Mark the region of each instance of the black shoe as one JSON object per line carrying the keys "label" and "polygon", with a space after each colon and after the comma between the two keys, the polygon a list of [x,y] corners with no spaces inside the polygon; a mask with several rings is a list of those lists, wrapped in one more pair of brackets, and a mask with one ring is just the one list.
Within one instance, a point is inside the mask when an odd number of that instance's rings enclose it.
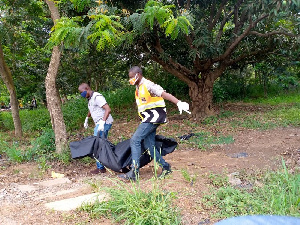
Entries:
{"label": "black shoe", "polygon": [[161,174],[158,176],[158,179],[163,179],[168,175],[171,173],[172,173],[171,166],[169,165],[164,167],[163,166]]}
{"label": "black shoe", "polygon": [[126,173],[130,171],[131,170],[126,167],[123,168],[119,171],[122,173]]}
{"label": "black shoe", "polygon": [[128,180],[135,181],[139,178],[139,172],[138,172],[133,169],[130,170],[130,171],[124,174],[118,175],[118,177],[124,179],[128,181]]}

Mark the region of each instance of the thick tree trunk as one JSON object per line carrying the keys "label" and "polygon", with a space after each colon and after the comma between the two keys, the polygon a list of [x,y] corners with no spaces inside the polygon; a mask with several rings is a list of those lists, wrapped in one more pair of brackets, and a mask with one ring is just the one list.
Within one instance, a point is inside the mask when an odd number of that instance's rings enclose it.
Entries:
{"label": "thick tree trunk", "polygon": [[200,120],[206,117],[214,115],[215,113],[213,106],[213,83],[208,81],[209,80],[202,81],[204,80],[201,80],[197,82],[199,83],[194,83],[190,84],[189,89],[189,93],[192,103],[192,115],[195,119]]}
{"label": "thick tree trunk", "polygon": [[47,75],[45,80],[47,107],[49,111],[51,119],[52,127],[54,131],[55,135],[56,152],[61,153],[64,149],[66,147],[67,141],[66,129],[61,108],[61,100],[58,91],[56,87],[56,78],[59,65],[60,61],[60,56],[61,54],[58,47],[56,45],[53,49],[51,59],[49,66]]}
{"label": "thick tree trunk", "polygon": [[1,43],[0,44],[0,73],[3,80],[10,94],[10,100],[12,115],[13,120],[15,129],[15,134],[17,137],[21,137],[23,133],[22,132],[22,127],[20,117],[19,115],[18,102],[16,94],[15,86],[14,85],[13,80],[10,69],[8,67],[5,62],[4,57],[3,51]]}
{"label": "thick tree trunk", "polygon": [[[54,131],[55,135],[56,153],[60,153],[66,148],[67,144],[67,138],[66,129],[63,117],[61,106],[61,100],[56,85],[56,79],[60,62],[61,53],[58,46],[55,46],[53,49],[51,58],[47,74],[45,81],[46,93],[47,107],[49,111],[51,119],[52,127]],[[46,0],[51,13],[51,16],[54,22],[61,17],[59,15],[58,10],[53,1]]]}

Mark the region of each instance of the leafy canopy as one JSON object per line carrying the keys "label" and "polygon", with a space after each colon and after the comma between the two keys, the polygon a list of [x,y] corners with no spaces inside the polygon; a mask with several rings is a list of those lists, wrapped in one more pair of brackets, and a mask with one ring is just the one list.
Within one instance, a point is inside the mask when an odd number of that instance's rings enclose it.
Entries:
{"label": "leafy canopy", "polygon": [[[92,43],[96,43],[97,50],[103,50],[106,48],[114,47],[121,43],[122,36],[126,34],[128,36],[132,32],[138,32],[142,33],[148,29],[153,30],[154,27],[158,26],[163,29],[166,36],[170,36],[172,39],[176,39],[179,33],[182,32],[187,35],[190,29],[193,29],[192,25],[186,17],[182,15],[177,17],[174,16],[174,12],[171,10],[176,7],[173,5],[164,5],[158,1],[151,0],[146,4],[144,9],[141,9],[142,13],[134,13],[128,18],[134,28],[133,30],[125,29],[122,23],[127,18],[125,17],[122,21],[116,9],[110,8],[101,1],[98,1],[99,5],[95,7],[90,8],[87,15],[72,18],[62,17],[51,30],[51,36],[49,40],[48,47],[51,48],[54,46],[59,45],[63,42],[65,47],[68,48],[76,47],[87,48],[88,44],[87,39]],[[90,4],[90,1],[84,0],[86,1],[71,0],[75,8],[81,11]],[[86,18],[89,18],[89,23],[85,25]]]}

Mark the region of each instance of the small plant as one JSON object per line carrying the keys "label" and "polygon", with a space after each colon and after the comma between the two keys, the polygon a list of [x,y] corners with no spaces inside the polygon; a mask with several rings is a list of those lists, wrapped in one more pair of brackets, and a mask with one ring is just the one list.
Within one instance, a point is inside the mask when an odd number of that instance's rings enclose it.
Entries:
{"label": "small plant", "polygon": [[192,185],[195,183],[196,179],[196,175],[190,175],[188,171],[185,169],[181,169],[181,173],[185,180],[191,184]]}
{"label": "small plant", "polygon": [[18,144],[14,142],[11,146],[6,146],[5,151],[6,154],[9,159],[14,162],[19,162],[17,163],[23,162],[24,158],[22,151],[18,148]]}
{"label": "small plant", "polygon": [[220,187],[224,187],[228,186],[229,182],[228,184],[228,177],[223,175],[216,174],[210,173],[208,177],[209,180],[212,185],[217,188]]}
{"label": "small plant", "polygon": [[69,150],[70,149],[64,149],[61,154],[56,155],[56,158],[60,161],[65,165],[69,165],[71,161],[71,154]]}
{"label": "small plant", "polygon": [[37,161],[39,165],[39,169],[43,172],[44,172],[48,171],[46,170],[52,167],[47,164],[47,160],[45,156],[44,155],[40,157],[39,157]]}
{"label": "small plant", "polygon": [[20,172],[20,170],[18,169],[14,169],[13,172],[15,174],[19,174]]}

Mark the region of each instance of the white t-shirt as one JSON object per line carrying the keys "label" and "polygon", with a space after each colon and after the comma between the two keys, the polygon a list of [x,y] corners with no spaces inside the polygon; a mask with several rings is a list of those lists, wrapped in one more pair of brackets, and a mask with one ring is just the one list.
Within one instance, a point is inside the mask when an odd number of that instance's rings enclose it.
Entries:
{"label": "white t-shirt", "polygon": [[[95,124],[100,121],[103,117],[105,113],[105,109],[101,107],[103,107],[106,103],[107,104],[105,97],[101,94],[97,92],[93,92],[93,93],[88,102],[88,108],[91,114],[91,116]],[[113,119],[110,113],[106,121],[106,124],[112,124],[113,120]]]}

